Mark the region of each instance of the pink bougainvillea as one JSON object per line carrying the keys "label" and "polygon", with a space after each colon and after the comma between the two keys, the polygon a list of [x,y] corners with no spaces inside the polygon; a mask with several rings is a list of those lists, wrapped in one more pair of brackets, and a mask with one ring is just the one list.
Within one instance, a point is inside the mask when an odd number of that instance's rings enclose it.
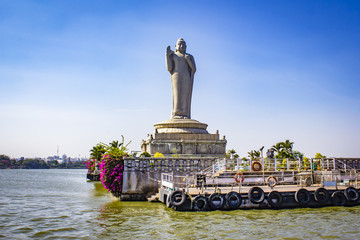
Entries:
{"label": "pink bougainvillea", "polygon": [[89,162],[89,167],[93,167],[97,166],[100,170],[100,179],[104,187],[116,197],[120,197],[122,190],[123,177],[124,165],[124,157],[128,156],[127,151],[128,151],[127,147],[130,143],[124,145],[124,137],[122,136],[122,142],[114,141],[108,144],[100,143],[91,149],[91,155],[93,159],[96,159],[93,164]]}
{"label": "pink bougainvillea", "polygon": [[122,191],[123,176],[124,166],[124,162],[123,158],[129,155],[125,154],[118,156],[120,155],[105,154],[99,166],[100,168],[100,179],[105,188],[110,192],[116,197],[119,197]]}
{"label": "pink bougainvillea", "polygon": [[95,159],[92,159],[88,160],[86,164],[87,164],[88,173],[89,172],[94,172],[95,168],[96,161]]}

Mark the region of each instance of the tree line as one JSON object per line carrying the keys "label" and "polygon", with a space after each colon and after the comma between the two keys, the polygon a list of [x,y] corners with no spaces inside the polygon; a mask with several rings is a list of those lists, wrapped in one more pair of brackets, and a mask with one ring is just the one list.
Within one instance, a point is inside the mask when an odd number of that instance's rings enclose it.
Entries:
{"label": "tree line", "polygon": [[80,161],[63,163],[59,163],[55,160],[46,162],[47,161],[36,159],[24,159],[17,161],[14,159],[12,159],[8,156],[4,155],[0,155],[0,169],[52,169],[54,168],[59,169],[63,169],[61,168],[68,169],[82,169],[86,168],[86,161]]}

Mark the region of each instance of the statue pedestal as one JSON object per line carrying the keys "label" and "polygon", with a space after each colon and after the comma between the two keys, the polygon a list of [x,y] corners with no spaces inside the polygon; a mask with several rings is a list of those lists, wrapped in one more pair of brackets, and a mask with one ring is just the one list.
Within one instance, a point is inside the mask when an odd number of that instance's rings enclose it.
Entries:
{"label": "statue pedestal", "polygon": [[153,134],[149,134],[147,139],[143,140],[141,148],[143,152],[148,152],[152,154],[159,152],[165,155],[172,155],[177,154],[181,156],[191,155],[202,156],[222,156],[225,154],[227,141],[224,138],[220,140],[218,131],[214,134],[209,134],[207,130],[207,124],[191,119],[171,119],[154,125],[155,131]]}

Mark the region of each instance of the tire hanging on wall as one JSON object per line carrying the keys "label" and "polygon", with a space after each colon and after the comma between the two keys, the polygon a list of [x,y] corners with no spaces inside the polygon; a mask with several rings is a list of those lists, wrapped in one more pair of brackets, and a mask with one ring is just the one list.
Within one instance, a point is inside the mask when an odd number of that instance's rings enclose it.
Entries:
{"label": "tire hanging on wall", "polygon": [[231,209],[238,209],[241,204],[242,200],[241,195],[236,192],[230,192],[226,194],[225,199],[226,205]]}
{"label": "tire hanging on wall", "polygon": [[297,190],[295,194],[295,200],[300,204],[298,205],[305,206],[310,203],[311,199],[310,193],[306,189],[302,188],[302,189]]}
{"label": "tire hanging on wall", "polygon": [[282,207],[283,199],[282,194],[277,191],[271,191],[268,196],[267,199],[269,205],[274,208],[278,208]]}
{"label": "tire hanging on wall", "polygon": [[170,201],[173,206],[180,206],[185,202],[186,196],[184,192],[180,190],[177,190],[173,192],[170,195]]}
{"label": "tire hanging on wall", "polygon": [[259,204],[263,202],[265,198],[265,194],[263,190],[259,187],[253,187],[249,190],[248,195],[248,197],[251,202],[257,204]]}
{"label": "tire hanging on wall", "polygon": [[331,201],[334,206],[343,206],[345,205],[347,201],[345,196],[343,192],[341,191],[337,191],[333,193],[331,197]]}
{"label": "tire hanging on wall", "polygon": [[204,211],[208,209],[208,200],[205,196],[201,195],[197,195],[199,196],[196,196],[192,203],[192,206],[193,210],[198,211]]}
{"label": "tire hanging on wall", "polygon": [[224,197],[219,193],[212,193],[214,194],[210,195],[209,200],[209,204],[212,209],[216,210],[220,209],[224,207],[225,201]]}
{"label": "tire hanging on wall", "polygon": [[324,188],[318,188],[314,193],[314,197],[316,201],[317,202],[322,205],[326,204],[330,199],[330,195],[328,191]]}
{"label": "tire hanging on wall", "polygon": [[347,187],[345,191],[344,189],[344,194],[346,198],[349,202],[354,202],[358,201],[359,197],[359,192],[353,187],[348,187],[348,189]]}

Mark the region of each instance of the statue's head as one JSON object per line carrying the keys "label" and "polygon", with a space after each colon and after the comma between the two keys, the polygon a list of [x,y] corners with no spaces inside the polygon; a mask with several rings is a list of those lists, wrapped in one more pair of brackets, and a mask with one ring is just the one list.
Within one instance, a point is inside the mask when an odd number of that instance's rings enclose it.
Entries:
{"label": "statue's head", "polygon": [[186,51],[186,43],[183,38],[179,38],[175,46],[176,51],[178,51],[182,53],[185,53]]}

